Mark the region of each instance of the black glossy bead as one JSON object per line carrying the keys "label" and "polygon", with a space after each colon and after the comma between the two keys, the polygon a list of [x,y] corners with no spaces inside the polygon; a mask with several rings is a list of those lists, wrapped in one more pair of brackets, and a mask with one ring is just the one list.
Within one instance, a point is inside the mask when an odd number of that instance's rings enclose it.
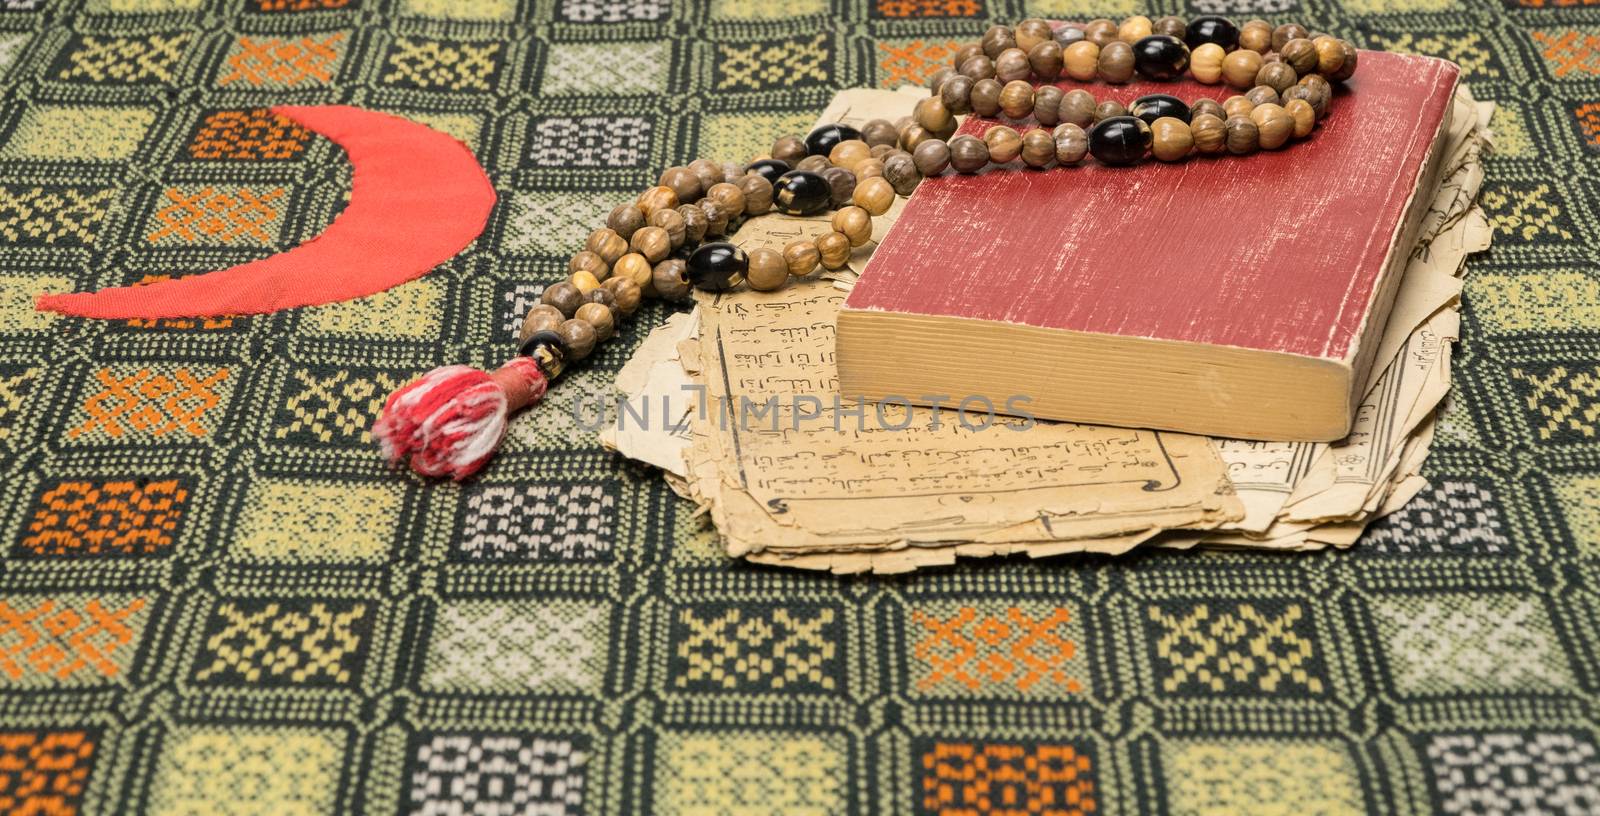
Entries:
{"label": "black glossy bead", "polygon": [[805,139],[808,155],[815,155],[828,156],[834,146],[843,141],[858,140],[863,139],[860,131],[853,127],[841,124],[828,124],[819,127],[812,131]]}
{"label": "black glossy bead", "polygon": [[550,330],[544,330],[533,333],[519,348],[519,355],[532,357],[548,380],[553,380],[561,374],[564,368],[567,351],[566,343],[558,332]]}
{"label": "black glossy bead", "polygon": [[1150,94],[1135,99],[1129,107],[1129,113],[1141,119],[1149,124],[1162,117],[1174,117],[1186,123],[1192,118],[1189,106],[1177,97],[1166,94]]}
{"label": "black glossy bead", "polygon": [[1239,38],[1239,29],[1232,21],[1220,16],[1208,15],[1195,18],[1189,22],[1185,34],[1185,42],[1191,50],[1203,44],[1214,43],[1229,51],[1238,45]]}
{"label": "black glossy bead", "polygon": [[729,290],[739,285],[743,280],[748,268],[748,257],[743,250],[728,242],[716,242],[702,245],[690,257],[687,263],[687,277],[693,286],[704,291],[717,292]]}
{"label": "black glossy bead", "polygon": [[1138,40],[1133,47],[1135,67],[1140,74],[1150,79],[1161,81],[1171,80],[1180,77],[1189,65],[1189,49],[1180,41],[1173,37],[1165,35],[1151,35]]}
{"label": "black glossy bead", "polygon": [[1133,164],[1144,157],[1152,143],[1152,133],[1148,126],[1137,117],[1126,115],[1106,118],[1092,127],[1089,133],[1089,152],[1101,163],[1112,166]]}
{"label": "black glossy bead", "polygon": [[774,183],[773,205],[780,213],[802,216],[814,215],[827,209],[831,200],[832,187],[822,175],[808,171],[791,171],[784,174]]}
{"label": "black glossy bead", "polygon": [[757,173],[763,177],[770,183],[776,184],[778,178],[792,169],[788,162],[777,159],[765,159],[753,162],[747,167],[747,171]]}

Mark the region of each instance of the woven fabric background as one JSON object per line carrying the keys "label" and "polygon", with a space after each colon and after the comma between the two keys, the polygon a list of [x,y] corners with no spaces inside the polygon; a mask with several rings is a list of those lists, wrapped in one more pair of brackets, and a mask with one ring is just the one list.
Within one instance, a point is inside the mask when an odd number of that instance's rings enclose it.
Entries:
{"label": "woven fabric background", "polygon": [[[1600,448],[1600,174],[1600,3],[1584,0],[784,0],[0,0],[0,812],[577,814],[848,813],[1593,813],[1600,809]],[[724,559],[709,532],[653,474],[609,456],[568,410],[576,396],[600,392],[663,310],[655,304],[512,428],[504,453],[472,484],[425,484],[387,471],[366,430],[386,392],[440,363],[494,364],[511,349],[516,321],[608,210],[673,165],[702,155],[741,160],[809,122],[837,88],[915,81],[994,20],[1142,13],[1259,15],[1349,35],[1361,46],[1436,54],[1459,61],[1475,94],[1500,104],[1483,202],[1496,230],[1494,250],[1470,263],[1456,384],[1428,470],[1433,487],[1349,552],[1290,556],[1190,554],[971,563],[901,578],[837,577],[754,568]],[[255,112],[281,101],[351,103],[410,116],[457,135],[479,154],[501,198],[475,247],[423,279],[363,301],[242,319],[107,322],[55,319],[31,311],[30,296],[185,275],[263,256],[317,234],[343,204],[350,173],[338,148]]]}

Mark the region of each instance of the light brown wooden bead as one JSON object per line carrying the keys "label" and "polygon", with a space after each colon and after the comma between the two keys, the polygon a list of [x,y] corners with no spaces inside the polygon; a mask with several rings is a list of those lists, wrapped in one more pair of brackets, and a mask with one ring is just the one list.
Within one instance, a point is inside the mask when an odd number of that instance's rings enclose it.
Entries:
{"label": "light brown wooden bead", "polygon": [[1171,36],[1181,41],[1185,39],[1187,28],[1187,21],[1180,17],[1168,15],[1156,19],[1152,26],[1152,33]]}
{"label": "light brown wooden bead", "polygon": [[1108,43],[1118,39],[1119,25],[1115,22],[1106,18],[1096,18],[1085,24],[1083,28],[1084,34],[1084,40],[1101,47]]}
{"label": "light brown wooden bead", "polygon": [[[852,170],[861,162],[870,158],[870,146],[864,141],[852,139],[838,143],[829,151],[829,160],[833,165]],[[934,103],[943,111],[942,104],[935,96],[922,99],[920,103]],[[945,119],[950,119],[947,113]]]}
{"label": "light brown wooden bead", "polygon": [[907,152],[900,149],[898,145],[898,131],[897,131],[895,144],[891,144],[873,145],[870,151],[870,155],[872,159],[884,160],[888,155],[898,152]]}
{"label": "light brown wooden bead", "polygon": [[909,196],[921,182],[923,176],[916,167],[913,157],[906,152],[898,152],[885,159],[882,163],[883,168],[882,177],[888,181],[898,195]]}
{"label": "light brown wooden bead", "polygon": [[1258,129],[1258,142],[1261,149],[1271,150],[1280,148],[1288,142],[1294,131],[1294,118],[1280,105],[1269,103],[1255,107],[1250,116]]}
{"label": "light brown wooden bead", "polygon": [[794,277],[802,277],[810,274],[815,271],[820,261],[820,253],[813,241],[797,240],[791,242],[785,246],[782,252],[789,274]]}
{"label": "light brown wooden bead", "polygon": [[1311,41],[1305,38],[1297,38],[1288,41],[1280,52],[1283,62],[1292,67],[1298,75],[1303,75],[1315,70],[1319,62],[1317,51]]}
{"label": "light brown wooden bead", "polygon": [[1260,53],[1268,51],[1271,47],[1273,26],[1268,22],[1258,19],[1252,19],[1243,24],[1240,28],[1239,48]]}
{"label": "light brown wooden bead", "polygon": [[792,166],[807,155],[807,150],[803,138],[795,135],[782,136],[774,142],[771,152],[773,158],[787,162]]}
{"label": "light brown wooden bead", "polygon": [[1094,118],[1096,122],[1113,117],[1127,115],[1127,110],[1125,106],[1119,102],[1108,99],[1098,103],[1095,109]]}
{"label": "light brown wooden bead", "polygon": [[613,276],[625,277],[632,281],[642,289],[651,277],[653,263],[644,256],[636,252],[632,252],[623,256],[613,268]]}
{"label": "light brown wooden bead", "polygon": [[541,303],[551,306],[560,311],[564,318],[570,318],[584,301],[582,293],[569,282],[564,281],[547,286],[541,295]]}
{"label": "light brown wooden bead", "polygon": [[954,54],[951,60],[950,65],[959,71],[960,66],[973,57],[983,55],[983,51],[981,43],[973,42],[960,47]]}
{"label": "light brown wooden bead", "polygon": [[1281,100],[1275,88],[1267,85],[1256,85],[1243,96],[1255,106],[1266,104],[1278,104]]}
{"label": "light brown wooden bead", "polygon": [[520,327],[518,343],[523,344],[534,334],[540,331],[556,331],[566,318],[556,307],[541,302],[530,309]]}
{"label": "light brown wooden bead", "polygon": [[599,228],[590,233],[585,245],[587,250],[598,255],[608,268],[627,251],[628,245],[627,241],[610,228]]}
{"label": "light brown wooden bead", "polygon": [[826,156],[816,155],[806,157],[795,164],[793,169],[819,173],[832,165]]}
{"label": "light brown wooden bead", "polygon": [[739,178],[745,174],[745,166],[736,162],[729,161],[722,164],[724,175],[724,180],[729,183],[736,183]]}
{"label": "light brown wooden bead", "polygon": [[594,349],[598,339],[597,334],[593,326],[587,322],[579,319],[574,318],[563,322],[558,331],[566,347],[566,352],[570,360],[581,360],[587,357]]}
{"label": "light brown wooden bead", "polygon": [[880,177],[884,175],[883,169],[884,165],[882,161],[875,159],[867,159],[856,166],[853,171],[858,181],[874,177]]}
{"label": "light brown wooden bead", "polygon": [[[973,113],[980,116],[991,117],[999,112],[999,97],[1004,87],[996,80],[991,78],[978,80],[974,85],[970,97],[970,104]],[[911,149],[916,145],[908,145],[902,138],[902,148]]]}
{"label": "light brown wooden bead", "polygon": [[1100,50],[1097,71],[1099,78],[1107,83],[1120,84],[1128,81],[1134,76],[1135,64],[1132,46],[1120,40],[1109,44]]}
{"label": "light brown wooden bead", "polygon": [[1338,40],[1343,58],[1340,67],[1326,77],[1328,80],[1336,82],[1346,80],[1355,73],[1358,61],[1358,52],[1348,41]]}
{"label": "light brown wooden bead", "polygon": [[1223,118],[1209,113],[1204,113],[1191,116],[1190,129],[1196,151],[1202,154],[1213,155],[1224,152],[1226,148],[1226,130]]}
{"label": "light brown wooden bead", "polygon": [[687,264],[683,259],[670,258],[655,265],[652,270],[652,287],[657,296],[663,299],[674,301],[683,300],[691,293],[692,288],[687,279]]}
{"label": "light brown wooden bead", "polygon": [[772,207],[774,192],[772,184],[765,177],[755,173],[750,173],[740,178],[737,184],[744,198],[744,214],[751,216],[766,214]]}
{"label": "light brown wooden bead", "polygon": [[958,69],[958,73],[975,80],[995,77],[996,71],[993,59],[985,55],[980,54],[965,61]]}
{"label": "light brown wooden bead", "polygon": [[1236,95],[1227,98],[1222,102],[1222,106],[1226,115],[1224,118],[1240,115],[1248,116],[1248,115],[1255,105],[1250,99],[1242,95]]}
{"label": "light brown wooden bead", "polygon": [[1055,141],[1049,132],[1041,128],[1031,128],[1022,136],[1021,158],[1026,166],[1036,169],[1045,169],[1055,160]]}
{"label": "light brown wooden bead", "polygon": [[1082,160],[1088,149],[1088,140],[1086,131],[1076,123],[1063,122],[1054,128],[1051,135],[1054,141],[1056,161],[1062,165],[1072,165]]}
{"label": "light brown wooden bead", "polygon": [[1035,79],[1040,82],[1047,83],[1054,82],[1059,78],[1064,67],[1063,46],[1051,39],[1038,43],[1028,50],[1028,61]]}
{"label": "light brown wooden bead", "polygon": [[1294,23],[1286,23],[1275,28],[1272,35],[1272,51],[1281,52],[1289,40],[1308,37],[1309,32],[1305,27]]}
{"label": "light brown wooden bead", "polygon": [[[913,117],[917,123],[935,137],[945,138],[955,130],[956,124],[954,116],[944,104],[941,96],[931,96],[919,100],[913,110]],[[842,164],[835,160],[834,164]]]}
{"label": "light brown wooden bead", "polygon": [[954,115],[963,115],[971,111],[971,94],[976,81],[969,77],[963,76],[957,76],[945,82],[941,87],[940,96],[947,111]]}
{"label": "light brown wooden bead", "polygon": [[1002,111],[1006,116],[1012,119],[1024,119],[1032,113],[1034,105],[1034,92],[1033,87],[1029,82],[1022,80],[1016,80],[1007,83],[1002,89],[999,99],[999,103]]}
{"label": "light brown wooden bead", "polygon": [[673,250],[683,246],[687,237],[687,229],[685,221],[681,213],[676,209],[663,209],[655,212],[649,217],[650,226],[658,227],[666,232]]}
{"label": "light brown wooden bead", "polygon": [[607,227],[613,231],[624,240],[628,240],[637,229],[643,227],[646,223],[644,214],[634,204],[622,204],[613,209],[607,217]]}
{"label": "light brown wooden bead", "polygon": [[1160,117],[1151,123],[1152,140],[1151,153],[1158,160],[1170,162],[1179,161],[1187,157],[1193,148],[1194,141],[1189,124],[1173,117]]}
{"label": "light brown wooden bead", "polygon": [[716,202],[732,217],[736,217],[744,212],[746,203],[743,191],[738,185],[728,182],[723,182],[712,186],[706,192],[706,198]]}
{"label": "light brown wooden bead", "polygon": [[860,129],[864,141],[871,147],[882,145],[892,145],[896,144],[898,136],[897,130],[892,123],[885,119],[878,118],[870,120],[862,125]]}
{"label": "light brown wooden bead", "polygon": [[601,287],[592,292],[587,295],[588,302],[601,304],[612,310],[614,315],[617,315],[615,299],[609,290],[605,288],[603,281]]}
{"label": "light brown wooden bead", "polygon": [[1226,146],[1229,152],[1236,155],[1245,155],[1255,152],[1259,146],[1259,130],[1250,117],[1236,114],[1225,121],[1226,139]]}
{"label": "light brown wooden bead", "polygon": [[1298,138],[1305,138],[1309,136],[1315,127],[1316,119],[1314,110],[1310,104],[1302,99],[1291,99],[1285,103],[1284,110],[1293,118],[1293,137]]}
{"label": "light brown wooden bead", "polygon": [[646,219],[658,209],[673,209],[679,206],[678,197],[671,187],[657,186],[648,189],[641,194],[636,202],[637,206]]}
{"label": "light brown wooden bead", "polygon": [[1003,25],[992,25],[984,34],[980,40],[984,54],[991,58],[995,58],[1002,52],[1008,49],[1016,47],[1016,39],[1012,29]]}
{"label": "light brown wooden bead", "polygon": [[707,159],[695,159],[686,167],[699,178],[702,194],[712,186],[725,181],[722,165],[718,162]]}
{"label": "light brown wooden bead", "polygon": [[1092,93],[1082,89],[1074,89],[1064,95],[1058,107],[1058,118],[1060,123],[1068,123],[1076,125],[1081,128],[1093,124],[1096,101]]}
{"label": "light brown wooden bead", "polygon": [[652,264],[658,262],[666,257],[670,253],[672,246],[670,237],[666,230],[658,226],[647,226],[635,232],[634,237],[630,241],[630,247],[634,252],[644,256]]}
{"label": "light brown wooden bead", "polygon": [[983,140],[968,134],[960,134],[949,140],[950,166],[959,173],[968,174],[975,173],[984,168],[989,162],[989,154],[987,145]]}
{"label": "light brown wooden bead", "polygon": [[923,141],[930,138],[939,138],[923,127],[913,121],[905,127],[900,130],[899,142],[903,149],[910,150]]}
{"label": "light brown wooden bead", "polygon": [[1004,83],[1028,78],[1031,72],[1031,66],[1026,52],[1018,48],[1011,48],[1001,53],[995,60],[996,79]]}
{"label": "light brown wooden bead", "polygon": [[680,205],[677,211],[683,220],[685,227],[685,242],[696,246],[704,239],[708,225],[708,221],[703,210],[696,205]]}
{"label": "light brown wooden bead", "polygon": [[932,94],[937,95],[943,83],[953,76],[958,75],[953,68],[948,66],[937,69],[928,77],[927,86],[930,90]]}
{"label": "light brown wooden bead", "polygon": [[1302,78],[1296,87],[1305,89],[1305,100],[1310,103],[1315,111],[1319,121],[1326,116],[1332,95],[1332,85],[1319,74],[1311,74]]}
{"label": "light brown wooden bead", "polygon": [[697,199],[701,193],[701,189],[698,176],[684,166],[673,166],[663,172],[658,182],[660,186],[665,186],[673,190],[680,203],[688,203]]}
{"label": "light brown wooden bead", "polygon": [[1280,93],[1284,90],[1295,85],[1299,77],[1291,66],[1283,61],[1264,65],[1257,75],[1257,81],[1258,85],[1270,87],[1276,92]]}
{"label": "light brown wooden bead", "polygon": [[864,209],[858,206],[851,206],[840,209],[833,214],[831,221],[831,225],[834,230],[846,236],[850,241],[852,247],[864,245],[870,239],[872,230],[872,216]]}
{"label": "light brown wooden bead", "polygon": [[842,168],[829,168],[820,174],[830,184],[830,206],[835,209],[845,205],[851,201],[858,182],[854,174]]}
{"label": "light brown wooden bead", "polygon": [[1338,39],[1327,35],[1316,37],[1312,42],[1318,59],[1315,71],[1325,77],[1329,77],[1338,71],[1343,65],[1345,53]]}
{"label": "light brown wooden bead", "polygon": [[1137,15],[1126,19],[1119,25],[1117,37],[1120,41],[1130,45],[1145,37],[1152,35],[1153,31],[1152,21],[1147,16]]}
{"label": "light brown wooden bead", "polygon": [[818,236],[815,240],[816,247],[819,253],[821,267],[830,270],[837,270],[847,265],[850,257],[852,248],[848,238],[839,232],[833,231]]}
{"label": "light brown wooden bead", "polygon": [[1222,63],[1222,75],[1225,82],[1232,87],[1242,90],[1249,89],[1256,84],[1255,80],[1263,64],[1261,55],[1253,51],[1240,49],[1227,54]]}
{"label": "light brown wooden bead", "polygon": [[615,325],[611,309],[599,303],[590,302],[579,307],[574,318],[588,323],[594,330],[598,341],[603,342],[613,336]]}
{"label": "light brown wooden bead", "polygon": [[586,269],[570,273],[568,280],[586,300],[588,294],[598,289],[601,284],[600,279]]}
{"label": "light brown wooden bead", "polygon": [[774,291],[784,286],[788,282],[789,272],[787,262],[779,251],[768,248],[757,248],[748,252],[748,262],[745,280],[754,291]]}
{"label": "light brown wooden bead", "polygon": [[733,215],[719,201],[703,197],[697,204],[707,220],[705,236],[712,237],[723,235]]}
{"label": "light brown wooden bead", "polygon": [[895,191],[888,181],[882,178],[871,178],[863,181],[856,185],[852,198],[853,203],[874,216],[881,216],[889,210],[895,199]]}
{"label": "light brown wooden bead", "polygon": [[1198,81],[1205,84],[1215,84],[1221,80],[1223,73],[1223,64],[1227,52],[1219,45],[1215,43],[1205,43],[1192,50],[1190,54],[1190,73]]}
{"label": "light brown wooden bead", "polygon": [[1043,85],[1035,90],[1033,115],[1036,122],[1040,125],[1049,128],[1059,123],[1059,105],[1066,92],[1054,85]]}
{"label": "light brown wooden bead", "polygon": [[1100,46],[1086,39],[1069,45],[1064,52],[1064,70],[1067,76],[1077,80],[1086,82],[1094,79],[1098,73]]}
{"label": "light brown wooden bead", "polygon": [[942,140],[928,140],[919,145],[911,152],[917,169],[924,177],[930,177],[942,174],[949,165],[950,157],[950,151],[947,143]]}
{"label": "light brown wooden bead", "polygon": [[593,275],[598,279],[604,279],[609,273],[609,266],[599,254],[588,250],[583,250],[574,254],[569,261],[569,273],[584,271]]}
{"label": "light brown wooden bead", "polygon": [[1196,100],[1190,105],[1191,121],[1194,115],[1205,114],[1210,114],[1216,116],[1220,119],[1225,119],[1226,115],[1225,110],[1220,102],[1211,98],[1201,98]]}
{"label": "light brown wooden bead", "polygon": [[988,129],[982,137],[989,149],[990,161],[996,164],[1006,164],[1018,158],[1022,147],[1020,134],[1013,128],[1003,125],[998,125]]}
{"label": "light brown wooden bead", "polygon": [[614,298],[616,307],[625,315],[631,315],[637,308],[641,301],[643,292],[635,280],[624,276],[614,276],[602,284],[602,288],[610,292]]}
{"label": "light brown wooden bead", "polygon": [[1053,31],[1048,22],[1039,18],[1029,18],[1021,21],[1015,26],[1013,34],[1018,47],[1026,51],[1031,51],[1036,45],[1048,42],[1053,42]]}

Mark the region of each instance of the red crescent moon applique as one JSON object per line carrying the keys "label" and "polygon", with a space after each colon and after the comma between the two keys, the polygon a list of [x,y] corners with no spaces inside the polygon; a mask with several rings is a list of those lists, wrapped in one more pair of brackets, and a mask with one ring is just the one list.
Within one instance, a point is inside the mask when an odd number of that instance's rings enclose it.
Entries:
{"label": "red crescent moon applique", "polygon": [[39,296],[36,308],[75,316],[108,319],[147,319],[256,314],[365,297],[421,276],[468,246],[483,230],[496,199],[492,184],[468,147],[445,133],[403,118],[347,106],[277,106],[271,110],[335,142],[345,150],[352,167],[352,190],[348,205],[319,236],[283,253],[218,271],[134,287],[120,287],[91,292]]}

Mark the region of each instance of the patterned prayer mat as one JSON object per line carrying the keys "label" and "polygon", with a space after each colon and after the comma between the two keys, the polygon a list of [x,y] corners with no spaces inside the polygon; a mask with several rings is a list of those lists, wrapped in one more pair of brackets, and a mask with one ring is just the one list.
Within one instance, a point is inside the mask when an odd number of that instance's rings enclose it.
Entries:
{"label": "patterned prayer mat", "polygon": [[[0,0],[0,813],[944,813],[1595,813],[1600,783],[1600,448],[1600,6],[1584,0],[710,0]],[[388,390],[437,363],[493,364],[508,350],[517,320],[591,228],[665,166],[702,155],[741,159],[812,120],[836,88],[915,81],[994,20],[1143,13],[1263,15],[1349,34],[1358,44],[1456,59],[1476,95],[1500,104],[1483,201],[1497,231],[1493,251],[1471,262],[1456,385],[1428,470],[1434,486],[1350,552],[1292,556],[1187,554],[970,563],[900,578],[834,578],[733,564],[661,480],[604,452],[569,410],[576,395],[598,393],[663,311],[653,307],[514,427],[505,452],[468,486],[422,484],[385,469],[365,431]],[[260,257],[316,234],[343,205],[350,174],[338,149],[259,111],[278,102],[350,102],[419,119],[469,143],[487,166],[501,197],[484,237],[433,275],[367,300],[254,318],[103,322],[52,318],[30,310],[31,295],[183,276]]]}

